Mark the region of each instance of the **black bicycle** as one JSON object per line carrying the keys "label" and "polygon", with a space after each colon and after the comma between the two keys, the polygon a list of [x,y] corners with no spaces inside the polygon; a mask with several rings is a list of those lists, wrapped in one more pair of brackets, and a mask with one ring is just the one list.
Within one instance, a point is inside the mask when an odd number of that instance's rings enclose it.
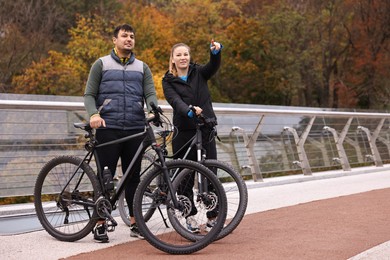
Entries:
{"label": "black bicycle", "polygon": [[[145,151],[149,146],[156,154],[157,158],[153,163],[153,167],[144,174],[137,188],[134,199],[134,211],[136,222],[141,233],[150,244],[165,252],[173,254],[187,254],[195,252],[205,247],[215,240],[222,229],[225,222],[227,210],[226,194],[222,185],[212,171],[199,163],[187,160],[165,160],[161,147],[157,144],[152,125],[161,125],[163,114],[161,110],[152,104],[154,117],[148,118],[145,124],[145,129],[142,133],[130,136],[106,143],[98,144],[89,123],[75,123],[75,127],[87,131],[85,148],[87,152],[84,158],[80,158],[72,156],[59,156],[47,162],[41,170],[37,178],[34,191],[36,212],[39,220],[46,231],[58,240],[71,242],[81,239],[90,234],[99,219],[105,219],[110,232],[114,231],[117,223],[110,213],[116,209],[119,196],[124,192],[124,183],[136,171],[133,166],[137,160],[141,160]],[[121,142],[140,137],[144,138],[136,154],[115,190],[109,190],[103,180],[103,169],[97,166],[97,175],[91,166],[94,158],[96,163],[99,159],[96,153],[97,148],[112,144]],[[196,176],[209,182],[213,188],[209,190],[204,187],[196,187],[196,199],[203,205],[202,210],[205,216],[207,211],[218,210],[219,214],[215,226],[207,232],[202,228],[201,233],[189,239],[181,235],[181,230],[187,228],[177,226],[189,213],[191,209],[190,198],[178,193],[179,187],[185,186],[189,175]],[[172,173],[178,173],[176,178],[171,179]],[[205,227],[207,219],[201,225]]]}
{"label": "black bicycle", "polygon": [[[225,224],[218,236],[217,239],[221,239],[231,233],[238,226],[245,214],[248,202],[248,194],[245,182],[239,173],[229,164],[225,162],[213,159],[208,159],[204,149],[202,147],[202,134],[201,127],[209,127],[211,133],[216,133],[214,130],[216,126],[215,120],[208,120],[203,114],[197,115],[196,126],[196,133],[193,138],[191,138],[185,146],[174,154],[169,157],[167,148],[168,144],[168,139],[171,139],[173,131],[169,125],[166,129],[156,132],[163,140],[161,144],[165,158],[172,159],[186,147],[188,147],[183,158],[185,160],[192,149],[196,149],[198,158],[197,157],[198,162],[204,165],[215,173],[224,187],[227,198],[227,216]],[[118,207],[122,220],[130,227],[129,212],[125,198],[124,192],[119,199]],[[155,155],[150,152],[145,152],[143,159],[143,166],[145,170],[154,160]],[[191,232],[177,228],[182,234],[184,236],[190,239],[194,236]],[[211,134],[211,138],[216,137]]]}

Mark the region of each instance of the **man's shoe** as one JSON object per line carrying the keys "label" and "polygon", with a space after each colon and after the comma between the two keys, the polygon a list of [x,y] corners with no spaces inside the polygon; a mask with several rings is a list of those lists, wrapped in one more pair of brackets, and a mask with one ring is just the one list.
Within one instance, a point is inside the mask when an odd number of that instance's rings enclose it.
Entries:
{"label": "man's shoe", "polygon": [[136,224],[131,224],[130,229],[130,237],[136,237],[140,239],[144,239],[144,238],[140,233],[138,228]]}
{"label": "man's shoe", "polygon": [[199,225],[198,224],[194,217],[195,216],[189,216],[186,220],[187,228],[190,232],[195,233],[199,233],[200,231]]}
{"label": "man's shoe", "polygon": [[216,219],[215,218],[213,219],[208,219],[208,220],[205,227],[205,231],[208,232],[213,228],[216,223]]}
{"label": "man's shoe", "polygon": [[109,241],[109,237],[108,239],[106,224],[99,224],[95,227],[94,232],[94,238],[95,242],[102,243],[108,243]]}

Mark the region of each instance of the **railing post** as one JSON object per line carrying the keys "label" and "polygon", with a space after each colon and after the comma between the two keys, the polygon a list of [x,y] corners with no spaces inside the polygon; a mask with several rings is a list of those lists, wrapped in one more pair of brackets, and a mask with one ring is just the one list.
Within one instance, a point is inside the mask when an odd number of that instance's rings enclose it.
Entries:
{"label": "railing post", "polygon": [[374,162],[377,167],[379,167],[383,166],[382,160],[380,156],[379,152],[376,145],[376,140],[378,137],[380,131],[384,123],[385,119],[381,119],[377,127],[371,136],[370,131],[368,128],[361,126],[359,126],[357,127],[358,131],[361,130],[366,133],[368,139],[372,154]]}
{"label": "railing post", "polygon": [[389,155],[390,153],[390,144],[389,140],[380,136],[378,136],[378,140],[385,144],[387,148]]}
{"label": "railing post", "polygon": [[353,119],[351,116],[348,120],[341,133],[339,137],[335,129],[324,125],[323,129],[332,133],[334,138],[339,157],[340,161],[341,164],[344,171],[350,171],[351,169],[348,159],[343,146],[343,143],[349,128]]}
{"label": "railing post", "polygon": [[241,128],[237,127],[233,127],[234,132],[235,131],[239,131],[242,133],[247,154],[251,170],[252,176],[254,182],[260,181],[264,181],[262,176],[260,167],[258,163],[257,162],[256,156],[254,152],[254,144],[255,144],[261,129],[262,122],[264,118],[264,115],[262,115],[257,125],[255,130],[249,139],[248,135],[244,132],[246,131]]}
{"label": "railing post", "polygon": [[304,144],[306,140],[316,117],[314,115],[310,120],[308,124],[302,134],[300,138],[298,135],[296,129],[289,127],[284,127],[284,131],[288,131],[292,133],[297,147],[298,156],[300,160],[299,165],[302,169],[303,174],[306,175],[312,175],[312,173],[304,147]]}

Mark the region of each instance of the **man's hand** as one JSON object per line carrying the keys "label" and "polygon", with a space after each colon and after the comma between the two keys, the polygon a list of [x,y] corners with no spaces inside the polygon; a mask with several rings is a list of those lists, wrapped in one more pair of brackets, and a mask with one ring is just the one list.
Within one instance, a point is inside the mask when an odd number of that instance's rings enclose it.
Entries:
{"label": "man's hand", "polygon": [[97,128],[102,127],[100,126],[106,127],[105,120],[102,118],[101,118],[99,114],[95,114],[90,117],[90,126],[93,128]]}

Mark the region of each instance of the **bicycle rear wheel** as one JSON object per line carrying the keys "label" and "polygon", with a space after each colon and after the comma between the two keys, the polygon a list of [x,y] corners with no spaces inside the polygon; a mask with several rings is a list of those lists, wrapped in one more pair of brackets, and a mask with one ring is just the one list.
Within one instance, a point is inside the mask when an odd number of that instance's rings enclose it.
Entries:
{"label": "bicycle rear wheel", "polygon": [[225,224],[217,239],[221,239],[229,234],[238,226],[245,214],[248,202],[248,193],[246,185],[240,174],[230,165],[224,162],[212,159],[206,159],[203,164],[217,174],[218,178],[222,184],[225,190],[227,198],[227,215]]}
{"label": "bicycle rear wheel", "polygon": [[[134,200],[135,216],[137,224],[141,233],[149,243],[158,249],[171,254],[189,254],[201,250],[215,240],[222,229],[225,222],[227,206],[226,203],[226,196],[223,187],[216,176],[206,167],[194,161],[182,160],[174,160],[165,162],[169,172],[174,172],[179,171],[180,178],[175,179],[173,186],[175,197],[179,203],[178,208],[174,205],[171,194],[166,184],[161,183],[162,170],[161,167],[156,167],[147,174],[138,186]],[[199,175],[205,178],[214,188],[211,203],[204,203],[197,201],[204,205],[198,208],[198,212],[195,217],[200,225],[200,233],[194,238],[190,240],[182,236],[182,229],[186,229],[186,221],[185,217],[188,216],[191,210],[191,198],[178,194],[178,187],[185,184],[186,177],[194,174]],[[149,220],[145,221],[143,210],[137,210],[142,208],[145,197],[153,198],[155,211]],[[207,221],[206,212],[215,209],[219,212],[217,220],[213,228],[206,232],[204,227]],[[197,186],[194,187],[195,194],[197,194]],[[200,197],[194,196],[195,199]]]}
{"label": "bicycle rear wheel", "polygon": [[[223,185],[227,198],[227,217],[223,228],[219,234],[217,240],[226,236],[232,232],[240,223],[245,213],[247,207],[248,197],[246,185],[241,177],[232,167],[225,163],[214,159],[202,161],[202,163],[215,174]],[[197,239],[202,239],[202,235],[194,234],[187,229],[181,227],[183,223],[178,223],[174,217],[171,222],[175,229],[184,237],[190,240]],[[214,219],[218,218],[218,213],[213,211],[208,217]],[[181,175],[179,175],[175,178],[179,178],[174,182],[180,181]]]}
{"label": "bicycle rear wheel", "polygon": [[34,201],[36,213],[39,220],[43,227],[47,232],[58,240],[72,242],[80,239],[88,235],[94,227],[97,221],[97,213],[95,210],[94,204],[101,192],[99,182],[91,167],[79,158],[71,156],[59,156],[46,163],[38,175],[34,190],[35,201]]}

